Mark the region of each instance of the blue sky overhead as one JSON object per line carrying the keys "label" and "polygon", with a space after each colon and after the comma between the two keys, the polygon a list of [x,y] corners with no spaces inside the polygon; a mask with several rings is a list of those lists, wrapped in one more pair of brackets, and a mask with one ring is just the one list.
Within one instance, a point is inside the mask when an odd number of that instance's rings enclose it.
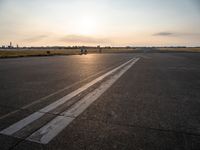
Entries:
{"label": "blue sky overhead", "polygon": [[11,41],[14,43],[21,45],[34,46],[61,45],[65,46],[72,45],[99,45],[124,46],[128,45],[137,46],[164,46],[175,45],[200,46],[200,0],[117,0],[34,0],[30,1],[26,0],[0,0],[0,45],[7,44]]}

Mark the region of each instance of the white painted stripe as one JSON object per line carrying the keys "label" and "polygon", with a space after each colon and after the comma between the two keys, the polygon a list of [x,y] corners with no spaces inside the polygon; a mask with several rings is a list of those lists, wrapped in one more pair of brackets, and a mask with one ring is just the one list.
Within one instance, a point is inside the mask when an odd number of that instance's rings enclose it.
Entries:
{"label": "white painted stripe", "polygon": [[[80,81],[78,81],[72,84],[61,89],[46,96],[38,99],[34,101],[33,102],[26,105],[20,108],[8,113],[9,114],[6,114],[0,117],[0,121],[2,119],[4,119],[20,111],[20,110],[27,109],[30,107],[43,101],[46,100],[46,99],[51,97],[68,89],[85,81],[91,78],[101,74],[102,73],[107,71],[113,68],[114,68],[113,66],[111,67],[109,67],[96,73],[91,75],[92,76],[87,77],[84,79]],[[119,65],[116,65],[115,68],[117,66]]]}
{"label": "white painted stripe", "polygon": [[5,129],[0,132],[1,134],[10,135],[11,135],[21,129],[25,126],[32,122],[32,120],[36,120],[44,115],[45,114],[40,112],[36,112],[30,115],[30,116],[25,118],[14,124]]}
{"label": "white painted stripe", "polygon": [[132,59],[123,64],[108,72],[101,76],[90,82],[78,89],[69,94],[58,100],[43,108],[38,111],[17,122],[5,129],[0,132],[1,134],[10,135],[14,134],[15,133],[31,123],[40,118],[48,112],[53,110],[59,106],[65,103],[69,100],[82,92],[98,82],[99,82],[105,78],[123,67],[135,59]]}
{"label": "white painted stripe", "polygon": [[127,71],[130,67],[140,59],[138,58],[137,58],[117,73],[111,77],[111,78],[104,82],[96,89],[84,97],[70,108],[70,109],[62,113],[65,116],[59,116],[54,119],[34,133],[27,138],[27,140],[39,143],[46,144],[49,142],[58,134],[65,128],[78,116],[86,109],[96,100],[108,89]]}

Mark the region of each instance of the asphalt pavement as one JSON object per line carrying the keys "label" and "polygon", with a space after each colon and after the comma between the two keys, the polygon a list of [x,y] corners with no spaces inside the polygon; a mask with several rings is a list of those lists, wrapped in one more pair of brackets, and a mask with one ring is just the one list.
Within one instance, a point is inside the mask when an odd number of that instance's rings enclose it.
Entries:
{"label": "asphalt pavement", "polygon": [[129,149],[148,150],[200,150],[200,53],[147,53],[111,54],[96,54],[69,56],[41,57],[5,59],[0,59],[0,149],[3,150],[41,150],[88,149],[94,150],[114,149],[125,150]]}

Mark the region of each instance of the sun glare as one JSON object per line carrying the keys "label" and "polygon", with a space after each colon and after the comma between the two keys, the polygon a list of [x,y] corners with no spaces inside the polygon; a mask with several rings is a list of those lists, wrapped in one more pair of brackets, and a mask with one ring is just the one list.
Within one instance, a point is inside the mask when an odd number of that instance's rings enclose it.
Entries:
{"label": "sun glare", "polygon": [[97,30],[97,22],[94,17],[86,16],[83,17],[79,20],[78,29],[79,34],[88,35],[94,34]]}

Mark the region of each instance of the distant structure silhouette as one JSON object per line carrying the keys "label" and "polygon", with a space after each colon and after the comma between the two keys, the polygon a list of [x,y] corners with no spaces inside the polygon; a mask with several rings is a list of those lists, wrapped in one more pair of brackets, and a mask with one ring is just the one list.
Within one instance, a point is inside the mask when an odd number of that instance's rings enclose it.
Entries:
{"label": "distant structure silhouette", "polygon": [[8,47],[9,48],[13,48],[12,43],[11,41]]}

